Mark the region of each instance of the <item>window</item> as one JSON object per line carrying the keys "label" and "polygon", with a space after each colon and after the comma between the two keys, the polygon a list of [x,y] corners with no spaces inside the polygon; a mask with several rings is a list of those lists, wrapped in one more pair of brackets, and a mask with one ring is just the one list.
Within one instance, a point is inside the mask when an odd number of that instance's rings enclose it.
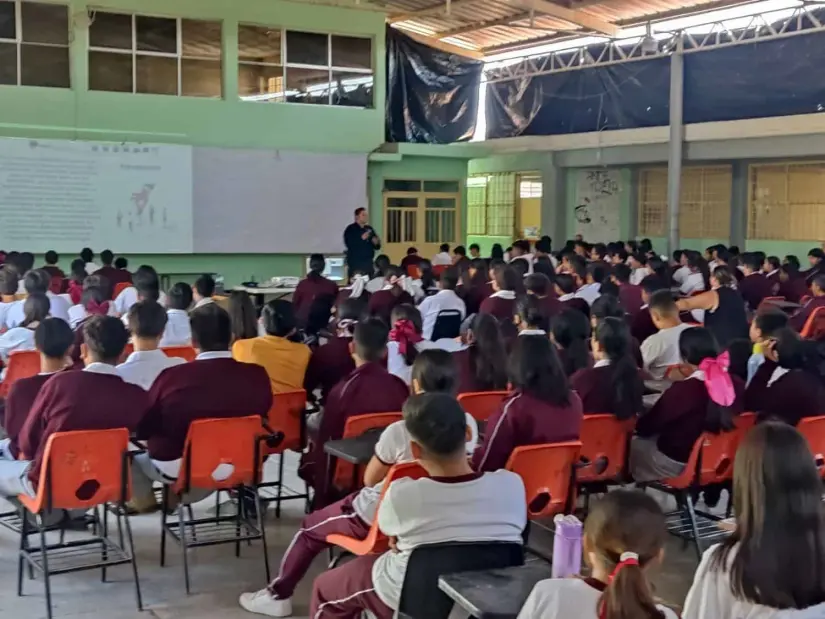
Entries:
{"label": "window", "polygon": [[[467,182],[468,204],[468,234],[511,237],[514,233],[516,204],[516,173],[501,173],[488,175],[470,177]],[[541,193],[541,183],[539,182],[538,192]]]}
{"label": "window", "polygon": [[222,98],[222,36],[220,22],[91,11],[90,15],[89,40],[89,90],[217,98]]}
{"label": "window", "polygon": [[245,101],[282,102],[373,108],[373,81],[372,40],[368,38],[304,32],[241,24],[238,31],[239,95]]}
{"label": "window", "polygon": [[822,188],[825,183],[825,162],[801,162],[800,163],[756,165],[750,166],[749,209],[749,239],[802,240],[818,241],[825,236],[825,198],[822,194]]}
{"label": "window", "polygon": [[392,180],[387,178],[384,182],[384,193],[387,218],[386,217],[385,241],[389,244],[418,244],[425,248],[427,244],[456,243],[459,237],[459,210],[461,185],[460,181]]}
{"label": "window", "polygon": [[[715,238],[729,238],[730,232],[732,177],[732,170],[730,166],[715,166],[711,167],[687,167],[682,170],[680,194],[680,237],[704,239]],[[639,236],[667,236],[668,230],[667,179],[668,172],[666,167],[641,170],[639,184]]]}
{"label": "window", "polygon": [[543,185],[541,180],[521,180],[519,184],[519,195],[520,199],[541,198],[542,194]]}
{"label": "window", "polygon": [[65,88],[70,88],[69,41],[69,14],[67,5],[0,0],[0,84]]}

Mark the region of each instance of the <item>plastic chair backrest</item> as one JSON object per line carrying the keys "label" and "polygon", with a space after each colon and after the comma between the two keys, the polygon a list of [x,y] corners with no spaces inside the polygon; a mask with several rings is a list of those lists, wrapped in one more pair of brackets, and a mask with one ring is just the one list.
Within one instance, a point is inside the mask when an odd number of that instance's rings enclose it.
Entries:
{"label": "plastic chair backrest", "polygon": [[433,328],[432,335],[430,339],[434,341],[445,338],[455,338],[459,336],[462,322],[462,313],[458,310],[441,310],[438,314]]}
{"label": "plastic chair backrest", "polygon": [[752,418],[745,416],[738,422],[733,430],[716,434],[704,432],[694,444],[688,461],[682,474],[673,478],[662,480],[669,486],[679,489],[685,489],[694,485],[705,486],[710,484],[726,482],[732,479],[734,458],[736,451],[745,433],[752,424]]}
{"label": "plastic chair backrest", "polygon": [[271,430],[284,433],[284,439],[275,449],[269,450],[266,453],[281,453],[287,449],[297,450],[301,448],[302,430],[302,420],[305,413],[307,396],[305,389],[277,393],[273,397],[273,403],[268,414],[268,424]]}
{"label": "plastic chair backrest", "polygon": [[458,400],[465,412],[470,414],[476,421],[485,422],[499,409],[502,403],[511,393],[508,391],[490,391],[488,392],[473,392],[463,393],[458,396]]}
{"label": "plastic chair backrest", "polygon": [[197,354],[194,348],[190,346],[171,346],[167,347],[162,347],[161,350],[169,357],[173,357],[185,359],[187,362],[191,362],[195,360]]}
{"label": "plastic chair backrest", "polygon": [[516,447],[512,453],[505,468],[520,475],[525,485],[528,517],[533,518],[546,517],[565,512],[574,504],[575,492],[573,469],[579,458],[583,443],[577,441]]}
{"label": "plastic chair backrest", "polygon": [[34,514],[46,509],[85,509],[105,503],[116,503],[130,498],[128,449],[129,433],[125,427],[115,429],[62,432],[54,433],[48,438],[43,457],[43,463],[35,499],[23,501]]}
{"label": "plastic chair backrest", "polygon": [[449,265],[445,265],[441,264],[443,265],[433,265],[432,270],[433,274],[437,277],[441,275],[448,267],[449,269]]}
{"label": "plastic chair backrest", "polygon": [[59,276],[51,276],[49,286],[49,291],[54,294],[58,295],[62,292],[63,286],[64,278]]}
{"label": "plastic chair backrest", "polygon": [[774,303],[778,302],[782,302],[787,299],[783,296],[768,296],[763,298],[758,307],[757,310],[771,309]]}
{"label": "plastic chair backrest", "polygon": [[39,373],[41,368],[39,351],[31,350],[15,351],[11,352],[8,360],[5,378],[0,385],[0,397],[6,397],[11,387],[17,380],[30,377]]}
{"label": "plastic chair backrest", "polygon": [[420,270],[418,266],[413,264],[411,264],[406,267],[407,276],[416,279],[420,279],[421,273],[420,275]]}
{"label": "plastic chair backrest", "polygon": [[120,282],[114,285],[113,296],[115,298],[126,289],[132,287],[132,284],[128,282]]}
{"label": "plastic chair backrest", "polygon": [[620,477],[625,469],[630,438],[636,423],[636,418],[621,421],[611,414],[589,414],[584,416],[580,439],[582,444],[581,458],[589,463],[577,472],[577,482],[582,483],[609,480],[614,480]]}
{"label": "plastic chair backrest", "polygon": [[799,304],[803,306],[809,301],[812,299],[811,295],[805,294],[807,295],[802,295],[799,300]]}
{"label": "plastic chair backrest", "polygon": [[125,361],[125,360],[128,356],[134,352],[134,345],[130,342],[128,342],[125,346],[123,351],[121,354],[121,362]]}
{"label": "plastic chair backrest", "polygon": [[[245,417],[195,420],[190,424],[185,443],[180,475],[173,489],[176,493],[185,492],[192,488],[208,490],[229,489],[242,485],[249,485],[257,482],[262,459],[257,447],[258,438],[264,434],[261,417],[253,415]],[[228,465],[229,470],[222,471],[217,468],[221,465]]]}
{"label": "plastic chair backrest", "polygon": [[[350,416],[346,421],[342,438],[350,438],[357,437],[369,431],[382,429],[399,420],[403,419],[403,414],[399,412],[386,412],[384,413],[374,413]],[[338,460],[334,478],[334,485],[340,488],[348,488],[352,485],[353,475],[353,464]],[[354,491],[361,487],[361,481],[359,477],[356,488],[350,488]]]}
{"label": "plastic chair backrest", "polygon": [[800,333],[801,337],[808,339],[818,340],[825,337],[825,306],[819,306],[821,307],[816,307],[808,318]]}
{"label": "plastic chair backrest", "polygon": [[671,364],[665,369],[664,378],[670,380],[680,380],[685,378],[685,376],[682,372],[682,366],[679,364]]}
{"label": "plastic chair backrest", "polygon": [[814,456],[816,465],[821,477],[825,478],[825,416],[818,416],[801,419],[797,427],[800,433],[805,437]]}
{"label": "plastic chair backrest", "polygon": [[448,619],[453,607],[453,601],[439,589],[438,583],[440,576],[469,571],[489,570],[520,566],[524,564],[524,547],[518,543],[492,542],[467,542],[463,543],[431,544],[417,546],[409,557],[405,572],[398,610],[398,614],[415,619]]}

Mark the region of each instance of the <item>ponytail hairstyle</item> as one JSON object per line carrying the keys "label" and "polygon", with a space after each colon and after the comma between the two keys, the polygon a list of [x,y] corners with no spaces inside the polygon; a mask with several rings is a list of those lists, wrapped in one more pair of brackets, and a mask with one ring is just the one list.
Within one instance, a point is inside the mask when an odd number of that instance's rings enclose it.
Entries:
{"label": "ponytail hairstyle", "polygon": [[[684,330],[680,335],[679,342],[680,356],[685,363],[696,367],[705,370],[703,363],[712,364],[719,362],[720,349],[714,336],[709,330],[703,327],[695,327]],[[712,398],[713,378],[706,370],[705,384],[708,389],[709,397],[705,421],[705,430],[716,434],[732,430],[734,426],[734,416],[729,405],[720,404]],[[727,359],[723,364],[724,373],[727,374]],[[730,377],[721,376],[730,382]],[[729,388],[732,392],[732,382]]]}
{"label": "ponytail hairstyle", "polygon": [[470,346],[468,350],[470,369],[478,385],[485,391],[504,390],[507,386],[508,380],[507,373],[506,350],[497,319],[488,314],[476,314],[472,321],[469,331]]}
{"label": "ponytail hairstyle", "polygon": [[594,337],[602,350],[610,361],[611,383],[613,394],[613,414],[620,420],[630,419],[643,410],[643,400],[644,386],[630,348],[631,338],[629,327],[624,319],[610,316],[599,321],[594,332]]}
{"label": "ponytail hairstyle", "polygon": [[659,558],[664,545],[667,533],[664,514],[655,499],[639,490],[617,490],[609,493],[597,503],[587,518],[584,528],[584,541],[585,553],[588,563],[596,563],[610,574],[607,586],[599,600],[598,605],[600,619],[664,619],[665,615],[657,607],[645,569]]}
{"label": "ponytail hairstyle", "polygon": [[359,321],[363,320],[366,315],[366,303],[361,298],[349,298],[342,301],[337,310],[337,323],[336,328],[338,337],[347,338],[352,338],[354,334],[354,330]]}
{"label": "ponytail hairstyle", "polygon": [[420,312],[415,306],[408,304],[401,304],[392,309],[391,320],[392,327],[389,334],[389,341],[399,343],[399,352],[404,358],[406,366],[412,366],[418,355],[416,344],[422,340],[423,324]]}
{"label": "ponytail hairstyle", "polygon": [[109,303],[106,299],[106,295],[102,287],[94,285],[84,286],[81,298],[81,304],[88,315],[108,315]]}
{"label": "ponytail hairstyle", "polygon": [[525,329],[540,330],[546,333],[549,331],[549,319],[546,314],[544,307],[540,300],[535,295],[525,295],[518,298],[516,306],[516,315],[520,322],[521,330]]}
{"label": "ponytail hairstyle", "polygon": [[28,327],[33,324],[42,322],[49,316],[50,310],[50,301],[47,294],[38,292],[29,294],[23,303],[24,315],[24,319],[21,323],[20,327]]}
{"label": "ponytail hairstyle", "polygon": [[433,269],[431,261],[427,259],[421,258],[418,263],[418,267],[420,274],[420,281],[422,290],[426,293],[429,289],[435,288],[437,282],[433,272]]}
{"label": "ponytail hairstyle", "polygon": [[566,309],[552,319],[552,334],[553,340],[564,352],[561,356],[566,375],[570,376],[577,371],[590,366],[590,353],[587,341],[590,336],[590,325],[584,313],[576,309]]}

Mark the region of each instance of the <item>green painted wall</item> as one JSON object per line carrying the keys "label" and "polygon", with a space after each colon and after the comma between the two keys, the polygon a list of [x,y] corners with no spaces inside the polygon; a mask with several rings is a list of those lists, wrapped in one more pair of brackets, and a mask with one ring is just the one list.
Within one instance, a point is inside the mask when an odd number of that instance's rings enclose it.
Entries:
{"label": "green painted wall", "polygon": [[[619,221],[620,238],[625,239],[631,237],[631,210],[636,203],[631,184],[631,170],[623,167],[620,171],[620,187],[619,200],[620,204]],[[571,240],[576,234],[575,218],[572,213],[577,205],[577,183],[579,174],[584,173],[586,169],[571,169],[566,170],[567,202],[566,237]]]}
{"label": "green painted wall", "polygon": [[786,255],[795,255],[799,258],[803,269],[808,268],[808,261],[807,254],[811,249],[821,247],[821,242],[815,241],[783,241],[761,240],[747,240],[744,250],[758,250],[766,252],[769,255],[775,255],[782,258]]}

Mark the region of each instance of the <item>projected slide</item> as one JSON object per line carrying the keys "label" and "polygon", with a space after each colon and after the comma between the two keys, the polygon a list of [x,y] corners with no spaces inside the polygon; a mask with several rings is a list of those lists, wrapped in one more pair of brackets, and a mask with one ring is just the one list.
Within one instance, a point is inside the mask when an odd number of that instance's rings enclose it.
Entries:
{"label": "projected slide", "polygon": [[108,247],[119,253],[191,253],[193,248],[192,181],[192,150],[190,146],[53,140],[0,139],[0,249],[11,250],[76,252],[87,245],[98,251]]}

